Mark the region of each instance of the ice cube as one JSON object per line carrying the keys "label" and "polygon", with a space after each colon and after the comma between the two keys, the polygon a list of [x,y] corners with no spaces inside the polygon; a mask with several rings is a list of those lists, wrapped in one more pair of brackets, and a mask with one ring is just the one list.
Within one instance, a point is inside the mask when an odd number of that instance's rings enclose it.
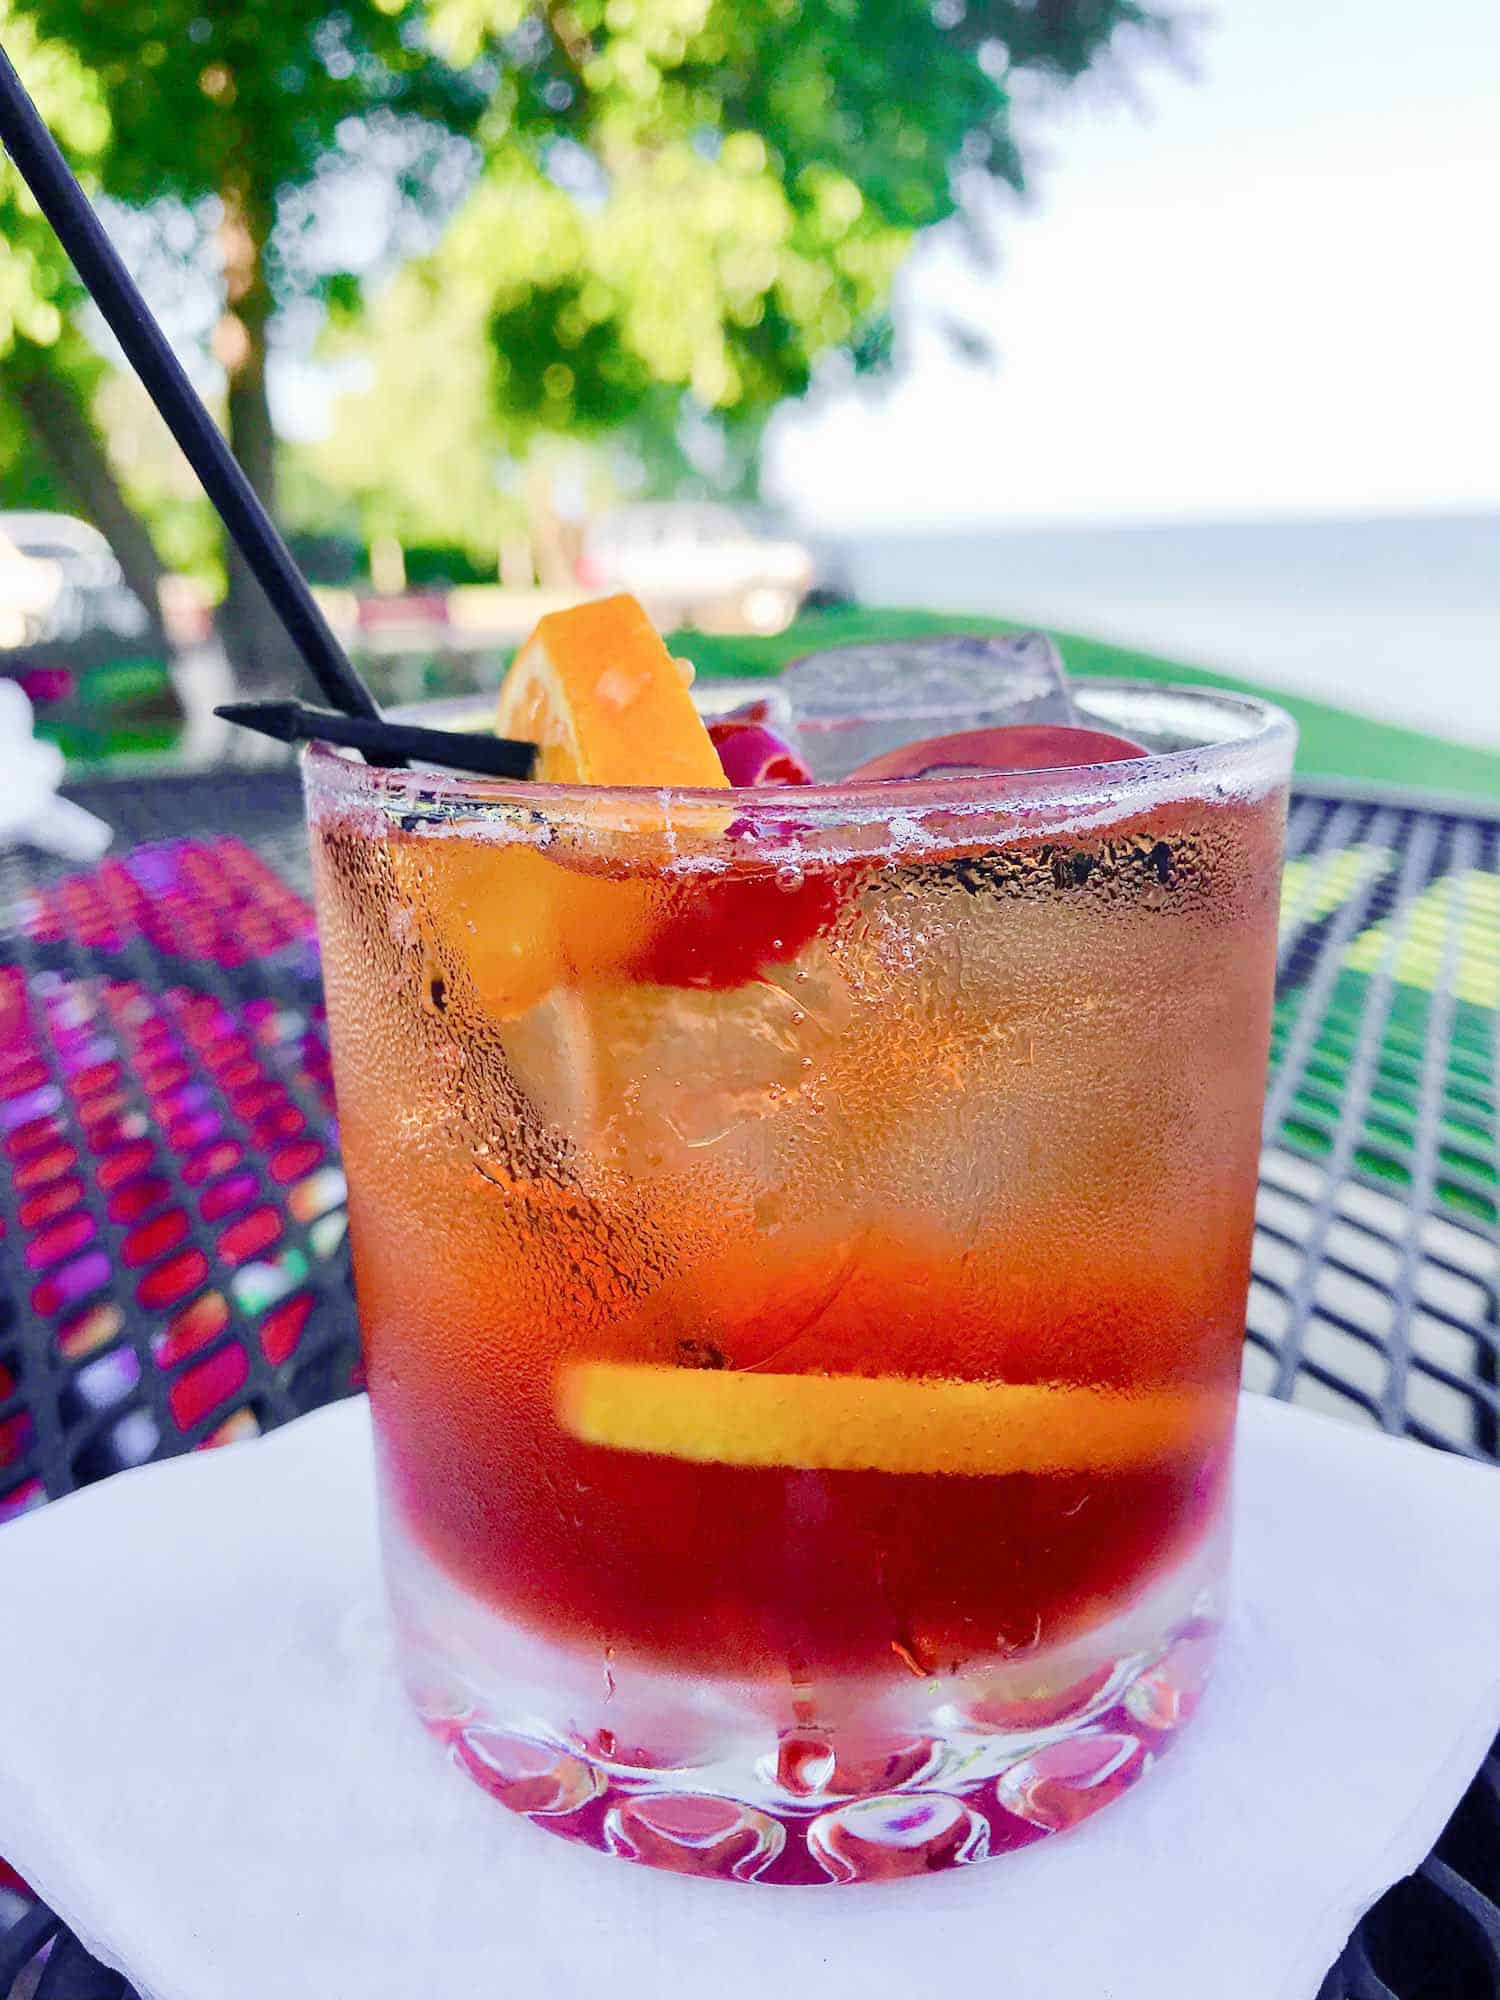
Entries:
{"label": "ice cube", "polygon": [[792,739],[817,781],[833,781],[873,758],[918,739],[1012,723],[1077,723],[1058,648],[1044,633],[1032,632],[1011,636],[951,635],[846,646],[805,656],[788,667],[777,684],[791,711]]}

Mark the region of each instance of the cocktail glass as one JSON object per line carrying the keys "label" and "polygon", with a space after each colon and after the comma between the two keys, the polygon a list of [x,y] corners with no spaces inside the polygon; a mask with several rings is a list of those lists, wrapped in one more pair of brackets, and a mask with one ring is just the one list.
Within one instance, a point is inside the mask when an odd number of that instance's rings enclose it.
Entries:
{"label": "cocktail glass", "polygon": [[739,793],[554,787],[372,769],[320,746],[305,767],[357,1282],[377,1443],[386,1564],[405,1680],[420,1715],[470,1777],[539,1825],[627,1858],[690,1874],[777,1883],[882,1879],[971,1862],[1069,1827],[1124,1791],[1170,1743],[1200,1698],[1223,1608],[1230,1473],[1273,976],[1278,874],[1293,729],[1274,707],[1217,693],[1091,682],[1075,690],[1080,721],[1145,744],[1146,759],[1074,769]]}

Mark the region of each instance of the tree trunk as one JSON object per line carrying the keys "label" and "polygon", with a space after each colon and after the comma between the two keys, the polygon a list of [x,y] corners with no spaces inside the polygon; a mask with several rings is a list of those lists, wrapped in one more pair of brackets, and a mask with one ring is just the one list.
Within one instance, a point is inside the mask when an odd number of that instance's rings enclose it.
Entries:
{"label": "tree trunk", "polygon": [[167,573],[149,532],[123,492],[96,426],[72,383],[56,366],[52,351],[17,338],[4,366],[5,383],[24,417],[33,438],[76,503],[80,515],[104,535],[120,565],[124,580],[150,615],[152,645],[164,653],[168,650],[162,618],[161,586]]}
{"label": "tree trunk", "polygon": [[[257,202],[242,184],[223,191],[223,219],[217,232],[225,280],[225,307],[214,336],[214,350],[226,373],[229,440],[241,467],[274,519],[277,508],[275,442],[267,391],[268,332],[274,304],[265,266],[265,249],[273,217],[269,206]],[[235,546],[226,539],[224,550],[228,588],[219,621],[220,634],[239,685],[246,690],[285,689],[298,664],[279,618]]]}

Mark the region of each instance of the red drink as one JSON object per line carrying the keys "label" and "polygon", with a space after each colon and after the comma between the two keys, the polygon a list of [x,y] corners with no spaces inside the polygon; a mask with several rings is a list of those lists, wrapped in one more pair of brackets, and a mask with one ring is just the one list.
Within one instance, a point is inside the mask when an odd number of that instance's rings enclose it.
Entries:
{"label": "red drink", "polygon": [[[776,795],[573,792],[375,773],[320,753],[309,767],[320,908],[390,1568],[411,1685],[429,1720],[488,1789],[558,1830],[662,1866],[772,1880],[848,1880],[966,1861],[1080,1818],[1132,1780],[1197,1693],[1215,1624],[1259,1136],[1289,731],[1273,712],[1217,698],[1113,690],[1101,720],[1147,742],[1190,732],[1213,747],[1113,766]],[[1143,1696],[1188,1662],[1194,1683],[1170,1714]]]}

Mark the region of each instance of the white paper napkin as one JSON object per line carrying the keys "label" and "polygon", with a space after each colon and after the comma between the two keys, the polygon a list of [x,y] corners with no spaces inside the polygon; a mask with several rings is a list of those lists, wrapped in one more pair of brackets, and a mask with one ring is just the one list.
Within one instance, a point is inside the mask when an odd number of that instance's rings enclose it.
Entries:
{"label": "white paper napkin", "polygon": [[96,1951],[160,2000],[412,2000],[412,1996],[618,1996],[874,2000],[952,1990],[1040,2000],[1307,2000],[1365,1906],[1427,1853],[1500,1723],[1500,1474],[1262,1401],[1243,1406],[1236,1603],[1214,1689],[1172,1757],[1140,1787],[1072,1833],[970,1869],[903,1884],[780,1890],[672,1878],[570,1845],[505,1812],[454,1771],[408,1713],[393,1678],[376,1562],[367,1410],[361,1401],[317,1414],[261,1442],[128,1473],[0,1532],[0,1848]]}

